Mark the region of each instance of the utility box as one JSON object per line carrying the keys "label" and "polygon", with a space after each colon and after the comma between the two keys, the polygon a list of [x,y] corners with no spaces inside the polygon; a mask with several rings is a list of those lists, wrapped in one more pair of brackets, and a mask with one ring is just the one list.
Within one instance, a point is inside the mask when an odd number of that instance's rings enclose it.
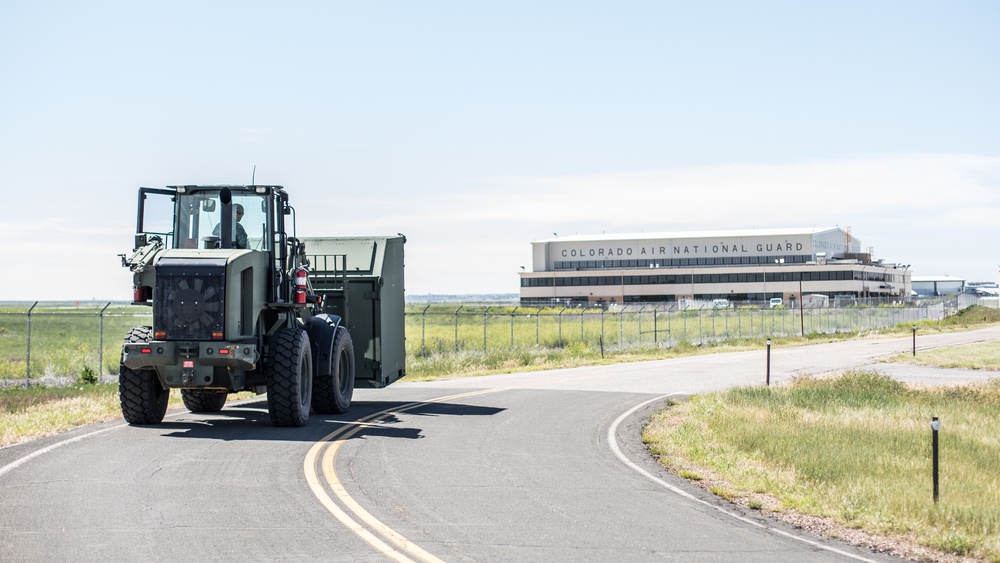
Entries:
{"label": "utility box", "polygon": [[323,312],[342,317],[353,339],[355,351],[355,379],[357,387],[384,387],[405,376],[404,235],[393,236],[301,238],[310,265],[309,278],[315,292],[323,297]]}

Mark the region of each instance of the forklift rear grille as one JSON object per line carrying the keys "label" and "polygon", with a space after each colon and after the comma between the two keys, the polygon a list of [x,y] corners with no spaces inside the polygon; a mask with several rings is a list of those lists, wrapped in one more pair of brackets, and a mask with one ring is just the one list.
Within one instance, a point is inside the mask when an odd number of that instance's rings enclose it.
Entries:
{"label": "forklift rear grille", "polygon": [[214,332],[221,335],[224,331],[224,320],[225,266],[194,264],[187,260],[174,264],[162,259],[157,266],[154,315],[154,332],[166,332],[166,340],[211,340]]}

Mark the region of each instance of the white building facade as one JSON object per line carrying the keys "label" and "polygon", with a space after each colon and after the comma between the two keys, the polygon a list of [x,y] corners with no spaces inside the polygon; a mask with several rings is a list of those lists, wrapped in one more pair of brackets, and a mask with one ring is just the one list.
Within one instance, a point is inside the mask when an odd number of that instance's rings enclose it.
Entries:
{"label": "white building facade", "polygon": [[780,299],[791,306],[805,295],[823,295],[833,300],[848,298],[884,298],[888,300],[907,300],[910,294],[910,273],[908,268],[872,259],[870,253],[861,253],[861,241],[839,228],[807,228],[801,229],[658,233],[559,237],[532,243],[532,272],[521,272],[520,295],[523,304],[583,303],[598,304],[692,300],[765,301]]}

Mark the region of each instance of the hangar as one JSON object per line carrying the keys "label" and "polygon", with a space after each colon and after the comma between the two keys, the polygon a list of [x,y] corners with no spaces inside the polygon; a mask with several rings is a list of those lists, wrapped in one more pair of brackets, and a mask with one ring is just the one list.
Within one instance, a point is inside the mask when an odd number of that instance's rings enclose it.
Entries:
{"label": "hangar", "polygon": [[910,267],[873,259],[871,249],[862,253],[861,241],[839,227],[690,232],[673,232],[556,237],[532,242],[532,271],[520,273],[520,302],[526,305],[545,305],[558,303],[597,304],[694,300],[740,302],[780,302],[794,306],[804,295],[826,296],[834,302],[846,299],[908,300],[911,292]]}
{"label": "hangar", "polygon": [[914,293],[921,297],[934,297],[946,295],[951,295],[965,292],[966,286],[965,279],[952,276],[916,276],[912,278],[912,289]]}

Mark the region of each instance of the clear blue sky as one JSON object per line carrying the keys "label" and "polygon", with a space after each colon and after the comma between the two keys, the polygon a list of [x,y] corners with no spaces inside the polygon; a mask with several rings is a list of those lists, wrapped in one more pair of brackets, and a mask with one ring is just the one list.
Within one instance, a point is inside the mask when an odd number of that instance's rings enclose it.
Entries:
{"label": "clear blue sky", "polygon": [[284,184],[298,210],[299,236],[407,234],[407,293],[516,293],[519,266],[530,266],[530,240],[569,234],[847,225],[878,258],[912,264],[916,275],[956,275],[972,280],[997,280],[1000,232],[1000,2],[439,2],[26,2],[0,0],[0,156],[6,204],[0,207],[0,300],[130,298],[131,276],[114,255],[131,250],[136,187],[191,183],[249,183],[254,165],[258,183]]}

